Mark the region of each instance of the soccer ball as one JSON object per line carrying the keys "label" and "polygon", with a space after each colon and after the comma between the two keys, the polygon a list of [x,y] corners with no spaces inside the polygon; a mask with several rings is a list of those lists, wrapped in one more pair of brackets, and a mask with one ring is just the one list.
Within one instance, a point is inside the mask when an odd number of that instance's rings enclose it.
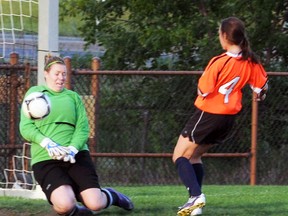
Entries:
{"label": "soccer ball", "polygon": [[26,117],[36,120],[37,119],[42,119],[49,115],[51,108],[51,104],[50,100],[48,96],[41,92],[34,92],[30,94],[24,99],[24,100],[22,104],[22,110]]}

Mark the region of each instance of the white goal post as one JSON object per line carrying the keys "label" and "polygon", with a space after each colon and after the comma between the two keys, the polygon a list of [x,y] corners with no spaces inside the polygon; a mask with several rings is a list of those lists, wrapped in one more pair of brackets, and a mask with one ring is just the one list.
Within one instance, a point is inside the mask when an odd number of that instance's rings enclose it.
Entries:
{"label": "white goal post", "polygon": [[37,79],[39,85],[44,83],[44,71],[45,57],[48,55],[59,55],[59,47],[58,43],[59,33],[59,0],[39,0],[39,7],[38,14],[39,12],[38,29],[38,75]]}

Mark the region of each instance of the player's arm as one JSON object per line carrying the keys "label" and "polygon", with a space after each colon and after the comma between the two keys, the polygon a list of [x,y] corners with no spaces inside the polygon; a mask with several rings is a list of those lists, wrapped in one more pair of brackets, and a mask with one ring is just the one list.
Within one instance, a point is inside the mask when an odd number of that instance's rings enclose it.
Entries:
{"label": "player's arm", "polygon": [[265,100],[267,92],[268,92],[268,87],[269,89],[268,84],[268,82],[266,82],[264,86],[261,90],[257,95],[256,101],[257,99],[257,101],[261,101]]}
{"label": "player's arm", "polygon": [[19,129],[21,134],[24,139],[30,142],[39,143],[46,137],[38,130],[39,129],[35,126],[34,121],[26,117],[23,113],[23,111],[21,111]]}
{"label": "player's arm", "polygon": [[[34,120],[33,120],[25,115],[23,110],[21,108],[20,114],[20,118],[19,129],[21,134],[24,139],[30,142],[39,143],[46,137],[38,130],[38,129],[35,124]],[[36,87],[31,87],[26,93],[24,97],[24,98],[28,95],[33,92],[38,91],[38,88]]]}
{"label": "player's arm", "polygon": [[38,144],[46,150],[48,154],[51,158],[58,157],[58,159],[65,156],[68,152],[67,150],[47,137],[39,131],[39,130],[34,123],[34,120],[32,120],[28,118],[24,115],[23,111],[21,111],[21,118],[20,122],[19,127],[20,132],[23,138],[30,142]]}
{"label": "player's arm", "polygon": [[255,64],[253,69],[254,71],[253,76],[250,77],[249,83],[251,88],[256,94],[257,95],[255,99],[258,101],[263,101],[266,97],[266,95],[268,91],[268,79],[267,74],[264,68],[261,64]]}
{"label": "player's arm", "polygon": [[[20,118],[19,129],[21,134],[23,138],[29,142],[37,144],[44,148],[47,152],[50,157],[53,158],[56,156],[60,157],[58,156],[64,157],[68,152],[67,150],[56,143],[48,137],[45,136],[38,128],[35,123],[35,120],[29,118],[25,115],[23,110],[21,108]],[[41,91],[42,89],[41,88],[43,87],[36,86],[31,88],[26,93],[24,98],[32,92],[35,91]]]}

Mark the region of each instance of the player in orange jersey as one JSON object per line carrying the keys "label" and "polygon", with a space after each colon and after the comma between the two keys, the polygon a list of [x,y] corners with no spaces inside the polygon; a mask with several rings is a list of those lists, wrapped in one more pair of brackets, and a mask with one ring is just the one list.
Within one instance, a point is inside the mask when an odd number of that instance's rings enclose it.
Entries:
{"label": "player in orange jersey", "polygon": [[251,49],[246,35],[244,23],[236,17],[230,17],[223,20],[219,28],[219,40],[222,47],[226,52],[211,59],[204,71],[198,82],[198,96],[195,102],[196,110],[185,126],[180,135],[173,154],[173,162],[175,163],[179,176],[189,193],[189,198],[187,203],[180,207],[177,214],[180,216],[200,215],[205,204],[205,195],[201,192],[202,181],[204,173],[201,157],[206,152],[215,144],[220,144],[226,137],[233,125],[236,115],[242,109],[242,89],[246,84],[250,84],[252,90],[257,93],[257,100],[264,100],[268,89],[267,75],[263,67]]}

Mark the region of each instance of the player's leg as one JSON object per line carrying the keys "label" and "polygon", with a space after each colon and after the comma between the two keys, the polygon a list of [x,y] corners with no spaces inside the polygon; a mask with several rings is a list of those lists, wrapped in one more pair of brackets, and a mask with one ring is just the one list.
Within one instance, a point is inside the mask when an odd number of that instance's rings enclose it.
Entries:
{"label": "player's leg", "polygon": [[[194,169],[198,184],[199,184],[201,191],[202,189],[202,183],[204,176],[204,171],[203,164],[201,158],[201,156],[209,150],[212,146],[213,145],[199,145],[198,147],[192,156],[190,160],[190,162],[192,165]],[[190,216],[202,215],[202,208],[196,208],[191,212]],[[205,201],[206,203],[206,198]]]}
{"label": "player's leg", "polygon": [[199,181],[202,177],[197,176],[194,167],[190,161],[192,157],[193,164],[194,163],[202,164],[201,156],[212,146],[208,145],[204,145],[206,139],[209,135],[212,130],[213,132],[213,127],[211,127],[210,116],[206,113],[198,109],[196,109],[193,115],[186,124],[180,135],[177,143],[174,150],[173,155],[173,160],[175,164],[180,178],[189,192],[189,198],[187,203],[182,206],[178,212],[178,215],[189,215],[196,208],[205,206],[205,197],[201,190],[201,184],[199,184]]}
{"label": "player's leg", "polygon": [[[101,188],[103,189],[95,188],[90,188],[81,192],[81,196],[84,204],[88,208],[94,211],[99,211],[112,205],[114,205],[129,211],[133,209],[135,207],[130,199],[130,198],[112,188]],[[94,201],[97,200],[97,202]]]}
{"label": "player's leg", "polygon": [[101,188],[103,189],[95,188],[90,188],[81,192],[80,194],[82,198],[82,202],[84,203],[86,207],[94,211],[99,211],[112,205],[114,205],[122,208],[126,210],[132,210],[134,207],[133,203],[130,199],[130,198],[112,188]]}
{"label": "player's leg", "polygon": [[204,175],[204,170],[202,160],[202,155],[208,151],[214,145],[201,144],[203,145],[198,145],[198,146],[195,150],[189,161],[192,164],[197,180],[198,183],[201,189],[202,186],[202,183]]}
{"label": "player's leg", "polygon": [[[98,211],[102,209],[107,208],[112,205],[118,206],[126,210],[132,210],[134,206],[131,200],[125,195],[111,188],[100,188],[98,177],[97,172],[96,174],[95,168],[88,151],[80,151],[76,156],[76,162],[73,166],[69,171],[69,174],[73,180],[79,188],[80,197],[79,200],[88,208],[94,211]],[[82,177],[85,176],[85,178]]]}
{"label": "player's leg", "polygon": [[53,209],[60,215],[74,215],[76,205],[76,201],[74,193],[70,185],[62,185],[57,188],[51,193],[50,200],[53,206]]}
{"label": "player's leg", "polygon": [[99,211],[111,205],[110,203],[111,201],[108,196],[104,193],[102,192],[100,188],[90,188],[85,190],[80,193],[82,201],[83,204],[88,208],[94,211]]}
{"label": "player's leg", "polygon": [[[194,171],[193,175],[197,175],[196,176],[200,189],[201,190],[203,176],[204,174],[202,162],[202,155],[208,151],[213,145],[203,144],[206,143],[221,144],[231,129],[233,125],[235,116],[231,115],[218,115],[206,113],[203,112],[199,121],[196,119],[197,115],[197,111],[195,116],[194,114],[194,118],[192,117],[182,132],[184,136],[188,136],[192,140],[196,140],[197,143],[201,143],[201,145],[198,145],[194,150],[192,155],[190,159],[190,163],[192,164]],[[206,200],[204,194],[200,194],[202,195],[198,197],[190,197],[188,201],[182,208],[178,213],[178,215],[202,215],[202,208],[206,203]],[[198,206],[195,208],[196,204],[200,202],[204,203],[203,206]],[[195,124],[195,120],[197,120],[197,124]],[[193,129],[191,132],[191,125]]]}
{"label": "player's leg", "polygon": [[197,144],[190,141],[188,137],[183,137],[181,134],[180,136],[174,150],[173,155],[173,160],[176,165],[177,170],[180,178],[187,189],[189,193],[189,198],[187,203],[181,206],[177,214],[183,216],[189,215],[194,209],[198,208],[202,208],[205,204],[205,197],[203,193],[202,195],[200,184],[199,186],[198,180],[193,167],[189,160],[193,155],[197,156],[199,161],[201,161],[201,155],[197,155],[202,151],[199,151],[200,145]]}
{"label": "player's leg", "polygon": [[76,213],[78,210],[77,202],[75,196],[75,194],[72,188],[73,183],[70,178],[67,174],[67,170],[68,168],[67,163],[55,160],[51,160],[49,161],[44,161],[33,165],[32,168],[34,172],[34,176],[36,180],[40,185],[47,198],[48,202],[52,205],[54,210],[60,215],[77,215]]}
{"label": "player's leg", "polygon": [[107,196],[112,197],[112,205],[114,205],[129,211],[133,209],[134,207],[134,205],[132,201],[129,197],[122,193],[112,188],[103,188],[102,190]]}
{"label": "player's leg", "polygon": [[[188,137],[184,137],[180,135],[177,143],[174,150],[173,155],[173,162],[175,163],[178,174],[183,183],[187,189],[189,193],[189,196],[199,196],[201,193],[201,189],[196,176],[195,171],[192,164],[189,161],[192,156],[195,155],[195,152],[200,152],[196,149],[201,148],[203,148],[199,145],[190,141]],[[201,155],[197,156],[199,161],[201,161]]]}

